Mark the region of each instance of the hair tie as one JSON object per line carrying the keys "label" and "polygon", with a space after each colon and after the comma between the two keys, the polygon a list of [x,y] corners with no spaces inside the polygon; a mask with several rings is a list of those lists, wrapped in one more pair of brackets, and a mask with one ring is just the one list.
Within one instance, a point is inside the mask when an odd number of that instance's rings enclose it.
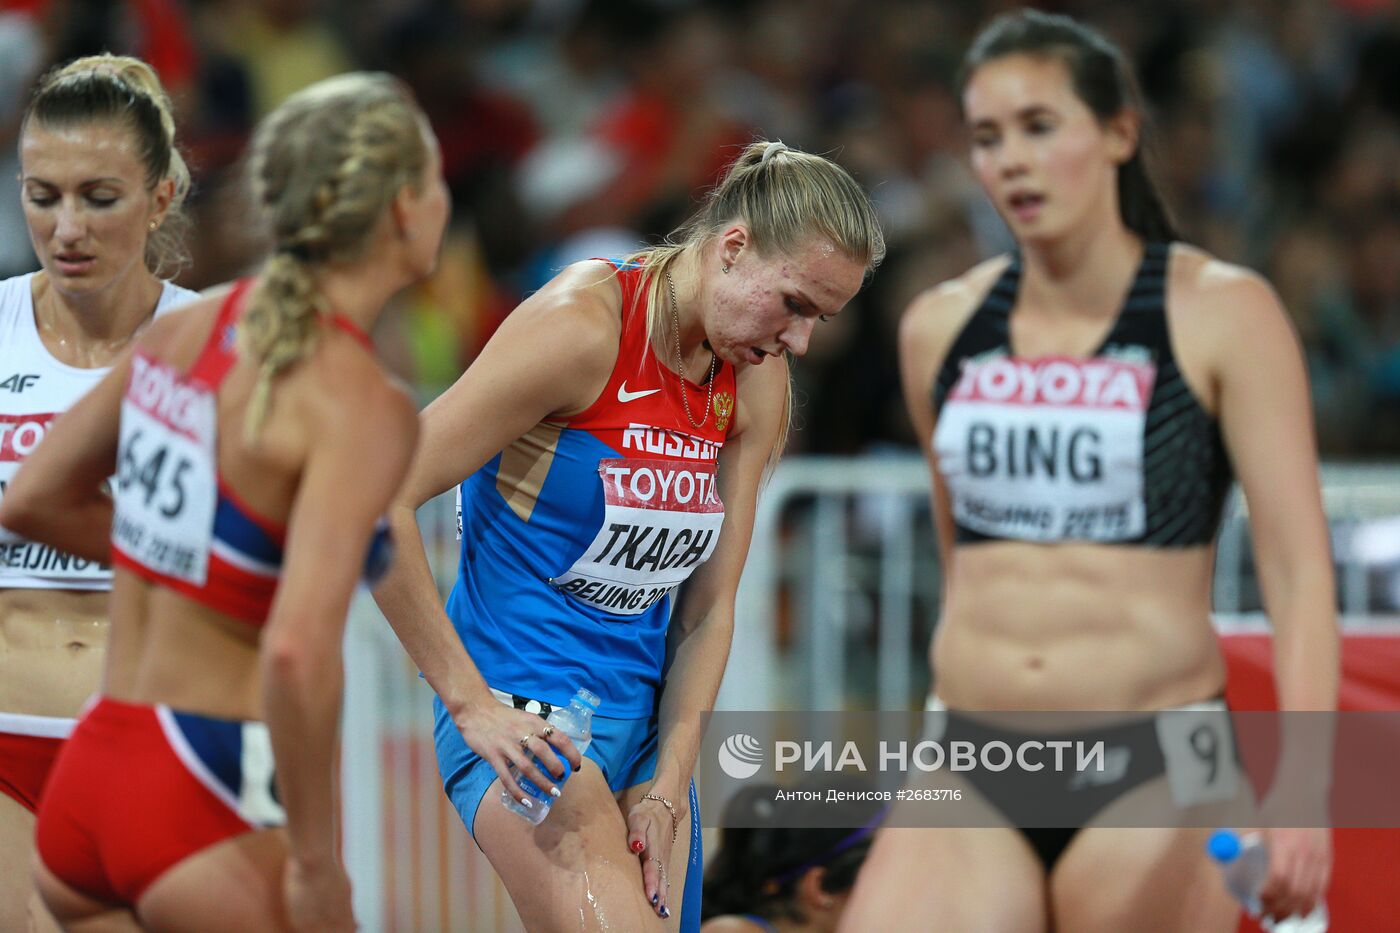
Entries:
{"label": "hair tie", "polygon": [[760,166],[766,165],[777,153],[788,151],[789,147],[780,141],[771,141],[766,144],[760,162]]}
{"label": "hair tie", "polygon": [[289,256],[302,262],[309,262],[312,257],[311,250],[309,246],[303,243],[279,243],[274,250],[275,253]]}
{"label": "hair tie", "polygon": [[812,868],[825,865],[872,834],[893,807],[886,805],[878,810],[866,823],[843,838],[827,850],[795,867],[781,873],[766,880],[762,887],[763,893],[770,895],[775,894],[785,885],[793,881]]}

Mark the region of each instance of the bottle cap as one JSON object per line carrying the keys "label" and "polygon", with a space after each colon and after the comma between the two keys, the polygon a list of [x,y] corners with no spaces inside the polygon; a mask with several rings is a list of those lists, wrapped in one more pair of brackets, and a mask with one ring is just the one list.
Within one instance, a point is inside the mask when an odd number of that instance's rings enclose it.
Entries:
{"label": "bottle cap", "polygon": [[575,696],[587,705],[596,709],[600,704],[600,698],[590,691],[582,687],[576,689]]}
{"label": "bottle cap", "polygon": [[1207,851],[1212,858],[1222,864],[1229,864],[1239,857],[1241,849],[1241,842],[1237,833],[1228,829],[1221,829],[1213,833],[1210,837],[1207,844]]}

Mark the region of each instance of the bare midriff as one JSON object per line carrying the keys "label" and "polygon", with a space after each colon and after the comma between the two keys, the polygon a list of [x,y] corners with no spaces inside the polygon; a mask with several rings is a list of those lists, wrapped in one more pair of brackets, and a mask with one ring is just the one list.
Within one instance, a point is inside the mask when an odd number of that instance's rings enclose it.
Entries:
{"label": "bare midriff", "polygon": [[103,652],[108,636],[108,593],[104,591],[84,591],[49,589],[0,589],[0,712],[67,718],[76,716],[85,700],[96,690],[101,676]]}
{"label": "bare midriff", "polygon": [[935,691],[948,708],[972,710],[1159,710],[1218,695],[1224,687],[1225,667],[1210,619],[1210,585],[1214,556],[1211,547],[1168,550],[1080,544],[1038,545],[1015,542],[994,542],[955,547],[946,584],[947,599],[931,650]]}
{"label": "bare midriff", "polygon": [[133,703],[164,704],[180,710],[228,719],[257,720],[263,719],[259,657],[260,627],[229,616],[148,581],[125,568],[118,568],[112,596],[112,632],[108,648],[109,657],[103,693],[115,699]]}

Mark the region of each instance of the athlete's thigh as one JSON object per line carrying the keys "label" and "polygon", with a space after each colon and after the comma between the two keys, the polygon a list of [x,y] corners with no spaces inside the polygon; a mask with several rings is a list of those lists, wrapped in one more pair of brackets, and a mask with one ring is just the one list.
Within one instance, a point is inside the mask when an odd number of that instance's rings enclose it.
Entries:
{"label": "athlete's thigh", "polygon": [[1135,828],[1150,815],[1176,814],[1166,776],[1145,783],[1124,795],[1095,817],[1095,823],[1078,833],[1055,865],[1050,881],[1050,905],[1058,929],[1099,933],[1129,929],[1168,933],[1226,933],[1235,929],[1239,911],[1222,883],[1217,866],[1206,855],[1206,842],[1215,825],[1230,825],[1233,803],[1205,804],[1175,818],[1195,825],[1163,828]]}
{"label": "athlete's thigh", "polygon": [[190,855],[157,877],[141,895],[136,911],[144,928],[161,933],[240,933],[251,930],[280,931],[288,929],[283,898],[283,877],[288,848],[284,829],[253,831],[225,840]]}
{"label": "athlete's thigh", "polygon": [[34,884],[32,871],[34,844],[35,818],[28,810],[10,797],[0,794],[0,931],[23,930],[29,933],[56,933],[59,927],[40,897]]}
{"label": "athlete's thigh", "polygon": [[961,933],[1042,933],[1046,932],[1045,877],[1040,862],[1018,830],[1001,827],[983,828],[889,828],[880,830],[862,867],[839,929],[845,933],[865,933],[872,930],[891,931],[957,930]]}
{"label": "athlete's thigh", "polygon": [[[69,933],[137,933],[141,928],[131,911],[98,901],[75,890],[49,871],[37,858],[33,864],[33,875],[38,890],[42,892],[45,904],[36,905],[43,913],[31,914],[29,927],[18,927],[32,933],[47,933],[61,929]],[[61,926],[54,920],[55,916],[62,920]]]}
{"label": "athlete's thigh", "polygon": [[[1165,933],[1224,933],[1235,929],[1240,911],[1225,889],[1218,868],[1206,854],[1206,841],[1215,826],[1254,826],[1255,806],[1249,783],[1234,772],[1232,755],[1227,761],[1234,781],[1222,783],[1212,777],[1209,794],[1195,795],[1204,787],[1189,779],[1192,768],[1178,773],[1178,788],[1174,794],[1171,779],[1165,774],[1147,781],[1122,795],[1094,816],[1092,824],[1077,835],[1056,864],[1051,879],[1051,914],[1067,929],[1092,933],[1122,929],[1124,924]],[[1178,800],[1191,801],[1185,810],[1178,807]],[[1114,877],[1114,884],[1104,884],[1105,877]]]}
{"label": "athlete's thigh", "polygon": [[0,930],[25,930],[25,915],[32,888],[29,866],[32,858],[35,821],[34,816],[16,801],[0,793]]}
{"label": "athlete's thigh", "polygon": [[566,782],[548,817],[537,827],[499,805],[500,781],[493,781],[475,815],[475,838],[504,883],[526,928],[533,933],[555,931],[601,928],[632,931],[663,930],[662,923],[644,897],[638,858],[627,849],[627,830],[617,802],[596,764],[590,760]]}
{"label": "athlete's thigh", "polygon": [[1239,910],[1204,851],[1211,830],[1198,828],[1089,828],[1078,834],[1057,863],[1051,877],[1051,907],[1057,930],[1109,933],[1131,929],[1154,933],[1232,933],[1238,922]]}

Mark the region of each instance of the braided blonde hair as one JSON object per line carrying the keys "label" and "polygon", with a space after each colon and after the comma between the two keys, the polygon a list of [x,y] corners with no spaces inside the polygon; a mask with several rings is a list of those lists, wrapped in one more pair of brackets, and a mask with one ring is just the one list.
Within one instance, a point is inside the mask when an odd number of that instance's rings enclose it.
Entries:
{"label": "braided blonde hair", "polygon": [[251,443],[267,413],[272,384],[276,375],[311,352],[318,329],[318,317],[330,313],[316,283],[315,272],[321,265],[359,260],[370,243],[370,234],[405,184],[417,190],[428,157],[423,118],[406,87],[390,76],[377,73],[350,73],[321,81],[291,96],[262,121],[252,141],[250,168],[255,199],[270,223],[275,246],[239,322],[239,338],[245,351],[260,361],[259,375],[245,421],[245,434]]}
{"label": "braided blonde hair", "polygon": [[[717,237],[734,221],[742,221],[748,227],[751,245],[759,255],[791,254],[814,234],[828,240],[845,255],[864,264],[868,275],[885,257],[885,241],[870,199],[844,168],[824,157],[792,149],[780,142],[759,140],[748,145],[695,213],[661,244],[628,257],[641,267],[647,285],[647,332],[659,356],[674,339],[665,280],[684,251],[700,249]],[[792,387],[789,381],[785,403],[786,412],[770,464],[774,466],[786,444],[793,404]]]}
{"label": "braided blonde hair", "polygon": [[106,53],[80,58],[49,72],[38,82],[23,117],[22,128],[32,119],[49,128],[109,119],[129,128],[137,140],[139,157],[145,169],[148,192],[166,178],[174,182],[174,194],[161,225],[147,235],[144,259],[148,269],[159,278],[171,278],[191,261],[183,245],[189,224],[182,207],[191,187],[191,173],[176,144],[176,129],[169,97],[152,68],[140,59]]}

